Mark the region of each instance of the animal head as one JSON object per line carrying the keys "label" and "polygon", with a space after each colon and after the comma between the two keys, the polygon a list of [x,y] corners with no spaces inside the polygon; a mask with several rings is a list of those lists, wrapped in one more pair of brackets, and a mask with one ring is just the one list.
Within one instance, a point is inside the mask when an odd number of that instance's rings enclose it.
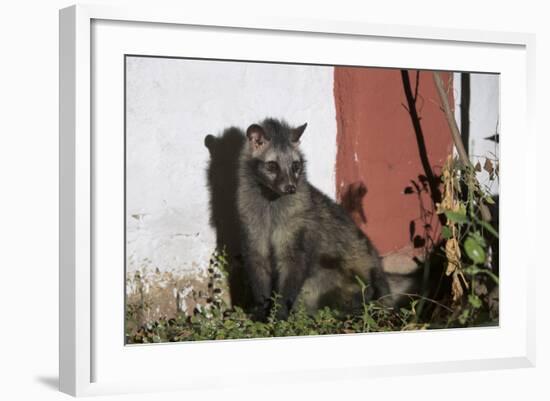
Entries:
{"label": "animal head", "polygon": [[296,193],[305,175],[305,160],[299,148],[300,139],[305,130],[307,123],[297,127],[292,127],[283,121],[269,118],[260,123],[250,125],[246,133],[251,166],[256,179],[263,185],[278,195],[290,195]]}

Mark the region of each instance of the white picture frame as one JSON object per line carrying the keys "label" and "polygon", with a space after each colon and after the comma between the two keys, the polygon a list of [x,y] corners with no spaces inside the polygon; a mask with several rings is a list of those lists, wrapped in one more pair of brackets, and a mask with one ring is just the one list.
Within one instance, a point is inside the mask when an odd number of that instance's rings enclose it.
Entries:
{"label": "white picture frame", "polygon": [[[323,21],[286,18],[191,15],[182,10],[80,5],[60,10],[60,390],[75,396],[115,393],[240,386],[251,380],[258,384],[274,381],[295,381],[366,377],[535,366],[534,251],[518,255],[517,248],[532,250],[534,246],[519,230],[534,232],[536,212],[523,189],[536,185],[528,171],[535,168],[535,136],[532,125],[534,108],[534,36],[529,34],[367,24],[361,21]],[[469,329],[379,334],[247,340],[124,347],[121,317],[123,313],[122,263],[114,280],[96,270],[106,262],[116,265],[121,249],[98,252],[98,241],[122,228],[122,218],[115,209],[111,215],[109,204],[122,204],[116,192],[121,164],[119,128],[123,116],[118,113],[122,94],[106,97],[105,89],[120,91],[122,69],[110,68],[123,61],[119,56],[128,53],[150,53],[188,55],[201,57],[216,48],[218,58],[250,58],[251,49],[238,42],[252,39],[259,34],[264,42],[273,44],[271,53],[259,54],[258,59],[294,62],[305,47],[310,54],[300,56],[311,61],[362,65],[361,52],[349,52],[367,45],[376,54],[382,55],[381,47],[401,46],[403,50],[385,54],[385,60],[374,58],[370,65],[394,67],[489,71],[502,73],[502,127],[501,236],[502,261],[501,284],[501,325],[497,328]],[[97,142],[93,135],[98,129],[113,132],[114,146],[107,152],[104,140]],[[191,35],[205,46],[178,46],[177,35]],[[315,50],[317,45],[327,45],[337,39],[340,47],[327,55]],[[201,359],[215,358],[222,361],[218,367],[201,371]],[[193,370],[177,363],[183,357],[195,364]],[[100,197],[110,188],[116,188],[112,198]],[[109,222],[120,225],[119,229],[110,231]],[[101,111],[108,108],[114,114],[108,115]],[[290,45],[285,41],[290,39],[299,44]],[[223,44],[215,44],[225,34]],[[453,348],[444,346],[453,340]],[[140,372],[134,370],[140,360]]]}

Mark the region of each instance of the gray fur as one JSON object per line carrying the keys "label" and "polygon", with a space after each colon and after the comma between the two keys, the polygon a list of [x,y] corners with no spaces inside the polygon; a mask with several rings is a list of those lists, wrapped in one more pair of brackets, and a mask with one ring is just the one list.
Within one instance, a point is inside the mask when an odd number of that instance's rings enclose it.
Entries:
{"label": "gray fur", "polygon": [[[286,122],[269,118],[258,124],[251,125],[247,131],[247,140],[242,149],[239,161],[237,201],[238,213],[242,228],[242,252],[259,318],[264,318],[270,306],[270,299],[275,291],[281,296],[280,317],[286,317],[298,301],[303,302],[309,312],[328,306],[344,311],[350,311],[361,306],[362,294],[356,276],[368,285],[365,295],[368,300],[389,294],[387,281],[382,270],[378,253],[364,233],[355,225],[344,209],[307,181],[305,158],[299,148],[299,138],[305,129],[305,125],[295,128],[289,126]],[[277,169],[273,168],[272,163],[277,163]]]}

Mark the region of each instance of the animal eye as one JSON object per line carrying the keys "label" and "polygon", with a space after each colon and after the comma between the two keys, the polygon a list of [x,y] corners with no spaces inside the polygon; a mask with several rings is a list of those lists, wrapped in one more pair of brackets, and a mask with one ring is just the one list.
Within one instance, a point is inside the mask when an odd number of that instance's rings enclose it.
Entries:
{"label": "animal eye", "polygon": [[297,161],[294,161],[292,164],[292,170],[295,174],[296,173],[301,170],[301,162]]}
{"label": "animal eye", "polygon": [[277,172],[279,168],[279,167],[277,163],[278,162],[270,161],[266,163],[266,169],[270,172]]}

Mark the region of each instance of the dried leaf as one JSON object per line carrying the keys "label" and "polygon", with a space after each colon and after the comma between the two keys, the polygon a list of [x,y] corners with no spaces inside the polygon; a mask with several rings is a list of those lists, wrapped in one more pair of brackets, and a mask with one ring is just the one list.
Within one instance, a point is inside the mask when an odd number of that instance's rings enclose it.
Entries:
{"label": "dried leaf", "polygon": [[461,264],[460,265],[461,253],[460,248],[457,239],[453,237],[447,240],[445,247],[445,252],[448,263],[447,267],[446,274],[449,275],[453,273],[460,268]]}
{"label": "dried leaf", "polygon": [[459,300],[463,295],[464,291],[462,285],[458,276],[459,275],[455,273],[454,275],[453,273],[452,284],[452,293],[453,301],[455,302]]}
{"label": "dried leaf", "polygon": [[486,158],[485,161],[483,168],[486,171],[492,176],[494,171],[494,169],[492,161],[488,158]]}

